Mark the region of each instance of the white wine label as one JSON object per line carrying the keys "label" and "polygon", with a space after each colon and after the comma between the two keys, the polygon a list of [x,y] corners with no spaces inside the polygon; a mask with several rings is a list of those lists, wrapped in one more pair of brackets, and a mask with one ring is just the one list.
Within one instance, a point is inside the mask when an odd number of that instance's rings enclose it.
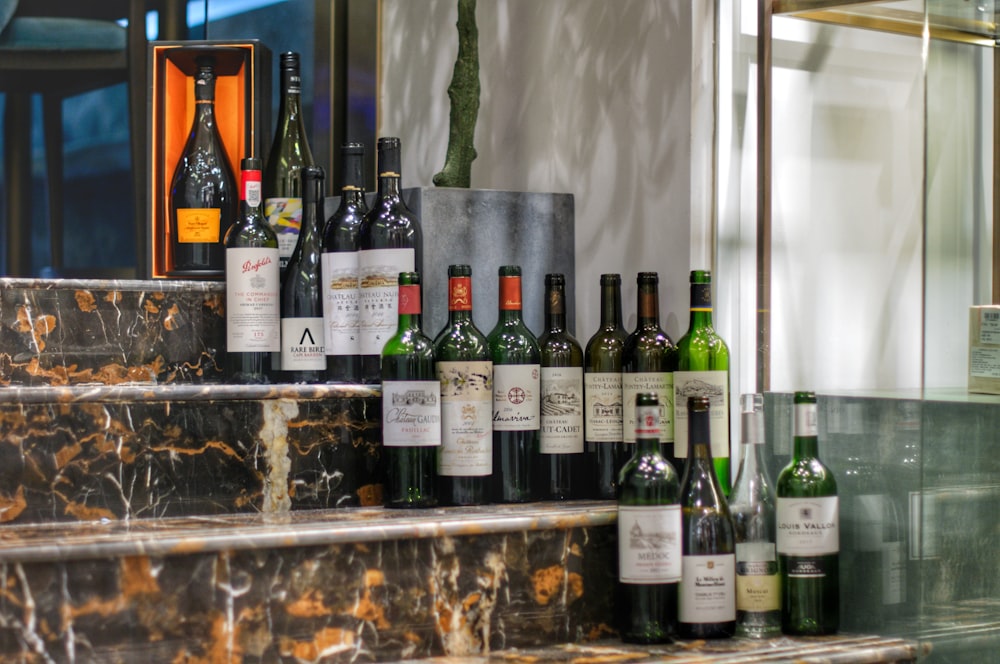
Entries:
{"label": "white wine label", "polygon": [[327,355],[349,356],[361,354],[359,319],[358,262],[358,252],[329,252],[322,254],[321,272],[325,326],[325,349]]}
{"label": "white wine label", "polygon": [[735,621],[736,613],[735,578],[735,554],[720,554],[718,555],[686,555],[682,557],[682,577],[679,596],[679,620],[683,623],[714,623]]}
{"label": "white wine label", "polygon": [[438,459],[438,473],[443,476],[484,476],[492,474],[492,361],[439,361],[436,366],[440,380],[441,400],[442,433],[441,448]]}
{"label": "white wine label", "polygon": [[727,371],[674,371],[673,378],[674,428],[675,456],[679,458],[688,458],[688,419],[687,406],[688,398],[694,396],[708,397],[710,401],[709,411],[711,450],[712,457],[729,457],[729,377]]}
{"label": "white wine label", "polygon": [[1000,347],[988,347],[972,346],[970,349],[970,361],[969,372],[970,376],[980,378],[1000,378]]}
{"label": "white wine label", "polygon": [[882,551],[882,565],[883,582],[882,604],[887,605],[893,605],[902,603],[904,598],[904,589],[905,567],[902,541],[884,543]]}
{"label": "white wine label", "polygon": [[266,198],[264,204],[264,214],[277,235],[282,266],[286,265],[294,249],[297,242],[303,211],[301,198]]}
{"label": "white wine label", "polygon": [[542,367],[541,372],[541,387],[542,397],[540,407],[541,420],[540,427],[540,453],[545,454],[571,454],[582,453],[584,448],[583,404],[583,367]]}
{"label": "white wine label", "polygon": [[538,430],[540,426],[540,366],[536,364],[524,365],[494,365],[493,412],[493,431],[511,431]]}
{"label": "white wine label", "polygon": [[324,322],[322,318],[281,318],[281,369],[285,371],[308,370],[324,370],[326,366],[326,358],[323,333]]}
{"label": "white wine label", "polygon": [[280,350],[280,314],[279,301],[280,279],[277,250],[261,248],[231,248],[226,250],[226,322],[227,350],[231,352],[275,352]]}
{"label": "white wine label", "polygon": [[359,263],[360,349],[362,355],[380,355],[385,344],[395,333],[398,322],[398,277],[400,272],[412,272],[415,268],[415,253],[414,248],[366,250],[359,252]]}
{"label": "white wine label", "polygon": [[681,579],[681,541],[682,533],[681,510],[679,505],[634,506],[618,505],[619,579],[622,583],[637,584],[657,584],[678,583]]}
{"label": "white wine label", "polygon": [[779,554],[795,556],[819,556],[839,553],[839,502],[836,496],[826,497],[796,498],[777,498],[777,549]]}
{"label": "white wine label", "polygon": [[440,381],[384,381],[382,385],[383,445],[390,447],[420,447],[439,446],[441,442],[441,418]]}
{"label": "white wine label", "polygon": [[621,442],[623,438],[622,374],[617,372],[590,372],[585,374],[584,379],[586,440],[597,442]]}
{"label": "white wine label", "polygon": [[818,427],[817,404],[813,403],[800,403],[794,405],[794,437],[814,437],[818,436]]}
{"label": "white wine label", "polygon": [[988,309],[981,309],[979,317],[979,343],[983,344],[1000,345],[1000,311]]}
{"label": "white wine label", "polygon": [[629,443],[636,442],[635,432],[636,424],[635,416],[636,400],[636,395],[641,392],[652,392],[658,394],[660,414],[661,443],[674,442],[672,391],[673,374],[669,372],[644,372],[630,373],[622,374],[623,412],[623,441]]}
{"label": "white wine label", "polygon": [[775,548],[775,544],[764,542],[736,543],[736,606],[738,611],[755,612],[776,611],[780,609],[780,585]]}

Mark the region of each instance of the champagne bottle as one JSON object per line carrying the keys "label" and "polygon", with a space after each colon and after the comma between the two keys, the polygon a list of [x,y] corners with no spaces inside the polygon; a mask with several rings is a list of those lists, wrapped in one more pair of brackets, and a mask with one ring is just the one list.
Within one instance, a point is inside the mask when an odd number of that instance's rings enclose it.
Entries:
{"label": "champagne bottle", "polygon": [[735,536],[730,512],[712,463],[710,433],[709,398],[697,396],[687,398],[689,450],[681,486],[680,501],[682,512],[683,539],[682,572],[679,606],[679,633],[684,638],[721,638],[733,636],[736,628],[735,567]]}
{"label": "champagne bottle", "polygon": [[811,392],[796,392],[794,398],[794,448],[792,462],[782,470],[776,483],[777,507],[777,551],[782,590],[782,632],[792,635],[818,635],[835,633],[839,625],[839,506],[836,481],[832,473],[818,458],[818,430],[816,396]]}
{"label": "champagne bottle", "polygon": [[367,208],[364,183],[364,144],[350,143],[342,146],[343,174],[344,178],[339,206],[326,222],[323,232],[322,276],[325,329],[326,379],[330,382],[360,382],[360,330],[359,326],[358,243],[359,226]]}
{"label": "champagne bottle", "polygon": [[441,442],[441,416],[440,383],[436,374],[433,344],[421,329],[421,307],[420,274],[412,272],[398,274],[398,324],[396,332],[384,345],[381,364],[383,425],[383,440],[386,469],[386,506],[397,508],[433,507],[437,505],[436,476],[437,453]]}
{"label": "champagne bottle", "polygon": [[540,417],[540,353],[537,340],[522,320],[521,283],[521,268],[515,265],[499,267],[499,314],[497,324],[487,337],[494,369],[493,394],[493,476],[494,480],[493,500],[505,503],[534,501],[537,495],[534,485],[533,468],[538,461]]}
{"label": "champagne bottle", "polygon": [[677,634],[678,585],[681,579],[681,559],[682,521],[679,500],[680,489],[677,473],[671,464],[661,456],[659,422],[660,410],[656,393],[638,393],[636,397],[635,455],[623,466],[618,481],[618,510],[619,582],[616,609],[620,622],[619,631],[624,641],[635,643],[660,643],[673,641]]}
{"label": "champagne bottle", "polygon": [[378,191],[373,206],[365,216],[359,229],[359,247],[361,379],[365,383],[377,383],[379,378],[379,357],[382,347],[393,332],[396,313],[396,282],[399,272],[422,271],[422,234],[418,219],[406,206],[401,197],[400,181],[401,159],[399,138],[383,137],[378,140]]}
{"label": "champagne bottle", "polygon": [[280,283],[276,237],[273,231],[263,218],[261,212],[261,164],[258,158],[248,158],[241,161],[241,197],[240,214],[230,227],[225,238],[227,376],[232,383],[268,383],[272,352],[280,349],[280,310],[279,301]]}
{"label": "champagne bottle", "polygon": [[453,265],[448,267],[449,320],[434,341],[437,373],[441,384],[442,444],[438,459],[439,495],[442,505],[477,505],[491,502],[491,477],[493,470],[492,443],[492,405],[493,367],[487,339],[473,322],[471,271],[470,265]]}
{"label": "champagne bottle", "polygon": [[308,142],[301,107],[301,82],[299,53],[287,52],[280,55],[281,95],[279,105],[279,119],[267,162],[263,180],[265,203],[265,214],[278,235],[282,275],[286,269],[297,242],[303,215],[304,203],[302,197],[300,169],[315,166]]}
{"label": "champagne bottle", "polygon": [[675,438],[673,429],[672,380],[677,361],[676,348],[671,340],[659,326],[658,275],[654,272],[640,272],[637,277],[637,327],[625,340],[622,356],[623,377],[622,384],[624,414],[623,435],[625,444],[634,443],[635,424],[631,419],[634,415],[636,393],[653,391],[657,394],[661,410],[661,443],[664,455],[675,467],[679,467],[674,457]]}
{"label": "champagne bottle", "polygon": [[628,335],[622,324],[621,281],[619,274],[602,274],[601,279],[601,322],[598,330],[587,343],[584,356],[585,418],[585,456],[587,484],[592,498],[612,499],[616,497],[619,465],[618,460],[624,458],[622,395],[622,359],[625,340]]}
{"label": "champagne bottle", "polygon": [[321,240],[319,224],[324,217],[324,170],[317,167],[307,167],[300,170],[303,195],[303,213],[301,231],[282,280],[281,303],[281,344],[280,363],[284,380],[295,383],[316,383],[322,381],[326,366],[321,271]]}
{"label": "champagne bottle", "polygon": [[169,206],[171,265],[169,276],[222,277],[225,269],[224,238],[229,226],[238,214],[235,177],[217,127],[214,110],[215,100],[214,58],[206,55],[197,59],[198,70],[194,78],[195,113],[190,132],[172,177]]}
{"label": "champagne bottle", "polygon": [[780,585],[776,555],[775,494],[763,457],[765,439],[763,397],[759,394],[744,394],[741,400],[741,461],[730,499],[730,509],[733,519],[736,542],[736,635],[764,639],[781,633],[780,607]]}
{"label": "champagne bottle", "polygon": [[687,457],[687,424],[685,404],[688,396],[707,396],[710,400],[711,437],[713,444],[712,454],[717,476],[724,492],[729,493],[730,481],[729,372],[729,352],[725,343],[712,327],[711,273],[704,270],[693,270],[690,275],[690,322],[688,330],[677,343],[677,368],[673,377],[674,402],[675,454],[679,460]]}
{"label": "champagne bottle", "polygon": [[547,274],[546,279],[545,320],[546,330],[538,339],[541,356],[540,453],[537,485],[540,500],[565,500],[581,497],[585,480],[582,474],[584,436],[583,413],[583,352],[579,342],[566,330],[565,277],[561,274]]}

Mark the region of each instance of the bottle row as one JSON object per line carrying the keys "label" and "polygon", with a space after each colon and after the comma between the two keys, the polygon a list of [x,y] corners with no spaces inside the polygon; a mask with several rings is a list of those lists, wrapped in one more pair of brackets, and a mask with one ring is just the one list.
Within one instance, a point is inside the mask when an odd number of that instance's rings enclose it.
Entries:
{"label": "bottle row", "polygon": [[760,456],[764,440],[763,401],[761,395],[744,395],[742,406],[744,452],[732,494],[727,501],[712,464],[709,401],[704,396],[687,398],[689,453],[681,480],[672,464],[662,456],[658,442],[659,422],[658,400],[654,394],[640,394],[636,406],[636,453],[621,471],[618,504],[619,587],[616,601],[622,639],[640,643],[668,642],[678,637],[692,639],[721,638],[738,635],[764,639],[779,634],[818,635],[835,633],[839,626],[839,502],[835,477],[818,458],[818,432],[815,394],[802,392],[795,395],[794,457],[773,486]]}

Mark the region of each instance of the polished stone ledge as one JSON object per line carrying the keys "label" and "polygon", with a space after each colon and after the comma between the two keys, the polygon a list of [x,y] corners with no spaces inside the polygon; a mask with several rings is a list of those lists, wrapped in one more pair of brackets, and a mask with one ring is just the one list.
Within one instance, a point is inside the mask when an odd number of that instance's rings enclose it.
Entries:
{"label": "polished stone ledge", "polygon": [[30,563],[136,556],[164,556],[231,551],[268,551],[273,549],[367,543],[612,526],[616,523],[617,507],[612,501],[578,501],[574,502],[410,510],[391,510],[383,508],[354,508],[293,512],[278,514],[247,514],[212,516],[8,526],[0,529],[0,564],[11,562]]}
{"label": "polished stone ledge", "polygon": [[258,401],[280,399],[311,400],[379,397],[381,393],[377,387],[352,384],[286,384],[258,385],[214,384],[173,384],[153,385],[146,383],[138,383],[110,385],[99,383],[81,385],[45,386],[12,386],[0,389],[0,405],[7,403],[37,404],[54,403],[135,403],[168,401],[172,402],[205,400],[226,401]]}

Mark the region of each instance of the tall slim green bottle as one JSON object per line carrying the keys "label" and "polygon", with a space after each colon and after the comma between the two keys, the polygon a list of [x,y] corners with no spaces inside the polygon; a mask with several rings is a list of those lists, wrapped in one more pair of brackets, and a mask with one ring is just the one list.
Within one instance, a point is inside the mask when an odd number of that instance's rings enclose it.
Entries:
{"label": "tall slim green bottle", "polygon": [[794,448],[792,461],[779,475],[776,486],[777,504],[777,549],[782,588],[782,632],[792,635],[818,635],[835,633],[839,626],[839,507],[836,481],[831,471],[818,458],[818,428],[816,395],[812,392],[796,392],[794,396]]}
{"label": "tall slim green bottle", "polygon": [[724,492],[728,495],[730,486],[729,367],[729,349],[713,328],[712,315],[711,274],[705,270],[693,270],[690,275],[690,321],[688,330],[677,342],[678,365],[673,377],[675,454],[679,460],[687,457],[687,432],[688,424],[686,410],[687,398],[693,396],[704,396],[710,399],[712,455],[717,476]]}
{"label": "tall slim green bottle", "polygon": [[584,444],[583,403],[583,351],[578,342],[566,329],[565,278],[563,274],[548,274],[545,278],[545,331],[538,340],[541,356],[540,450],[538,488],[541,500],[564,500],[582,497],[585,479],[582,473]]}
{"label": "tall slim green bottle", "polygon": [[406,272],[398,274],[398,325],[396,333],[384,345],[381,358],[383,443],[386,473],[385,506],[400,508],[431,507],[437,505],[437,456],[441,441],[441,420],[440,385],[436,371],[433,344],[421,330],[421,298],[419,273]]}
{"label": "tall slim green bottle", "polygon": [[618,538],[619,582],[616,599],[616,608],[622,640],[634,643],[660,643],[673,641],[677,634],[678,585],[681,579],[681,544],[682,532],[678,476],[672,465],[661,455],[659,430],[660,414],[658,399],[655,393],[638,393],[636,397],[635,453],[622,469],[618,481]]}
{"label": "tall slim green bottle", "polygon": [[628,335],[623,326],[621,295],[621,279],[619,274],[602,274],[601,279],[601,326],[587,343],[584,354],[585,422],[585,457],[587,484],[592,498],[612,499],[616,497],[619,466],[616,460],[624,458],[622,392],[622,359],[625,340]]}
{"label": "tall slim green bottle", "polygon": [[514,265],[499,267],[499,315],[497,324],[487,337],[493,364],[493,475],[494,481],[493,500],[504,503],[529,502],[537,499],[534,477],[534,467],[539,460],[540,398],[540,351],[536,338],[523,322],[521,295],[521,267]]}

